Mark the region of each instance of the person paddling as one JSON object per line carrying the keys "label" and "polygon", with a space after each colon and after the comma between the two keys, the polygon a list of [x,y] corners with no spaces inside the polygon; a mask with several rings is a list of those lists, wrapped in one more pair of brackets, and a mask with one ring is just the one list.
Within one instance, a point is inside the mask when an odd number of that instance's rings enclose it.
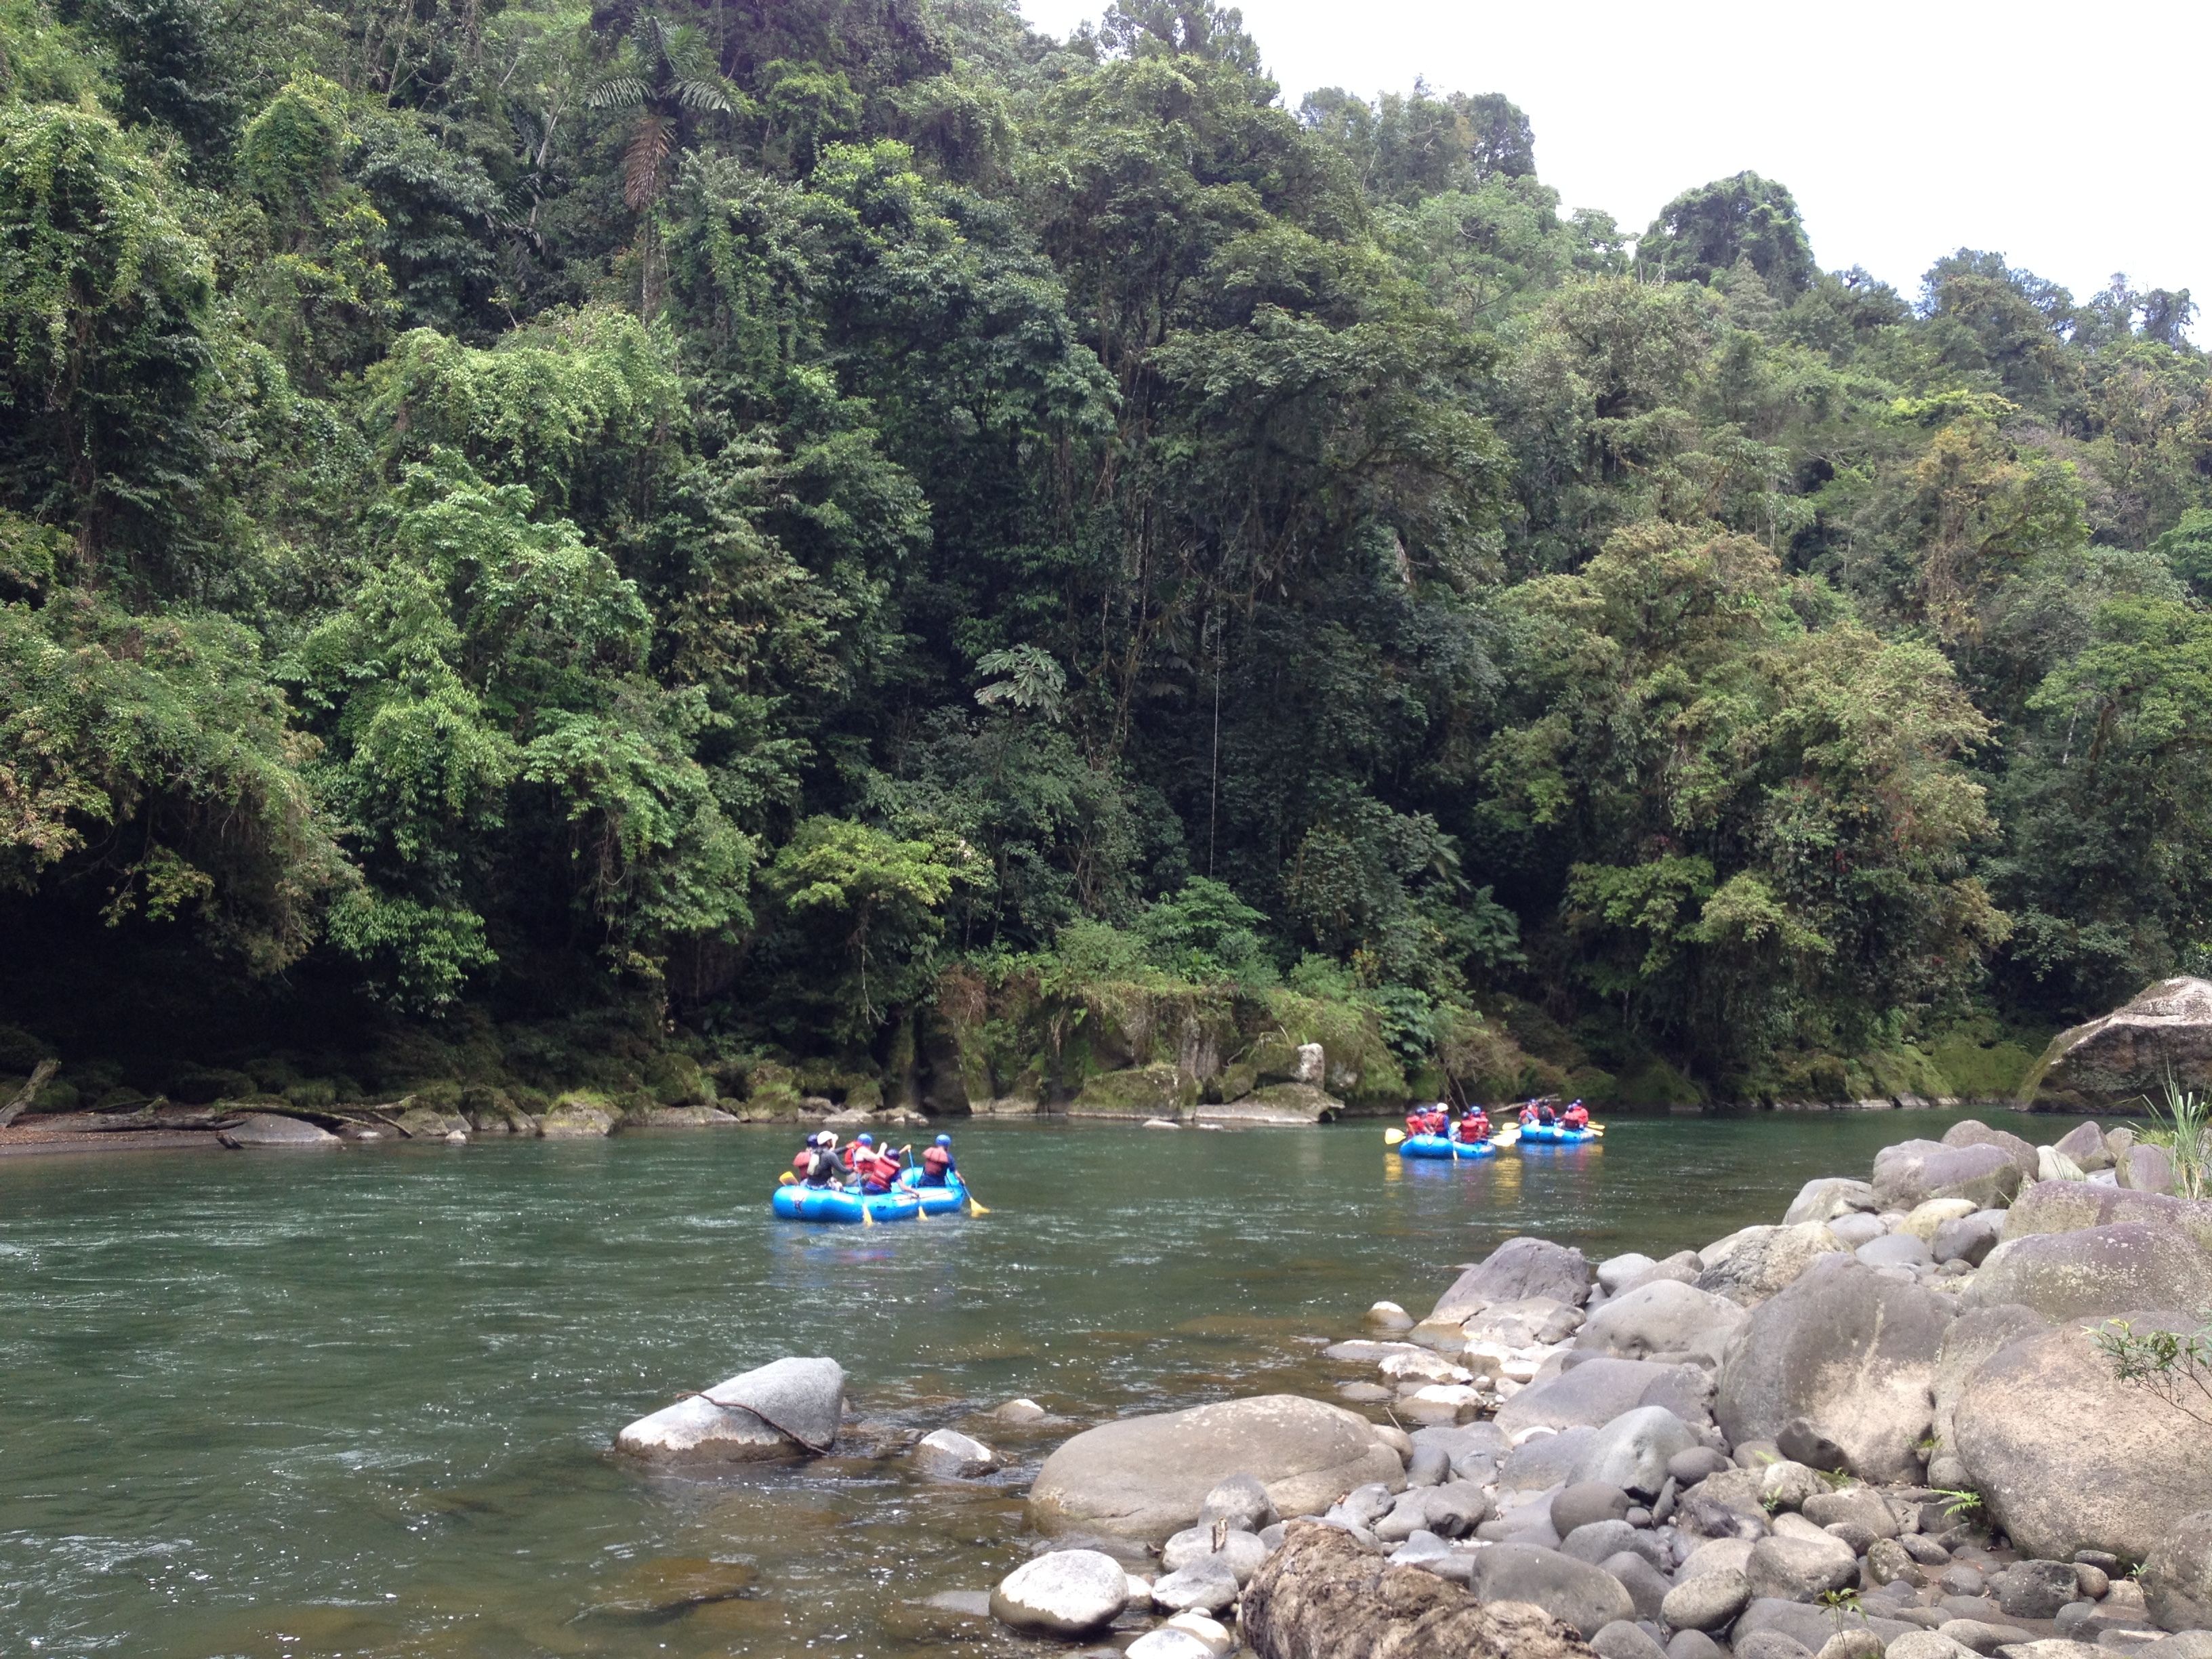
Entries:
{"label": "person paddling", "polygon": [[873,1155],[860,1163],[857,1169],[864,1194],[877,1195],[888,1193],[895,1183],[900,1172],[899,1154],[887,1146],[874,1152]]}
{"label": "person paddling", "polygon": [[1459,1122],[1456,1132],[1459,1139],[1464,1144],[1480,1144],[1490,1139],[1492,1132],[1491,1123],[1481,1106],[1470,1106]]}
{"label": "person paddling", "polygon": [[936,1139],[935,1143],[925,1150],[921,1159],[921,1170],[915,1183],[924,1187],[943,1188],[951,1184],[947,1177],[955,1169],[949,1135],[939,1134]]}
{"label": "person paddling", "polygon": [[1589,1115],[1587,1109],[1582,1101],[1578,1099],[1571,1103],[1564,1115],[1562,1121],[1566,1127],[1576,1130],[1586,1128],[1589,1122]]}
{"label": "person paddling", "polygon": [[824,1130],[812,1137],[805,1168],[801,1174],[801,1181],[810,1188],[833,1188],[842,1185],[845,1170],[838,1152],[835,1133]]}

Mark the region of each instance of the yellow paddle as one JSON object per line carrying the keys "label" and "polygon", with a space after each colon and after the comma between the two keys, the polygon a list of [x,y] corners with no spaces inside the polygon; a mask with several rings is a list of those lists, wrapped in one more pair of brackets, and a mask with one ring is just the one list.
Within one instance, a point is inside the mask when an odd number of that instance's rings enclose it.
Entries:
{"label": "yellow paddle", "polygon": [[1386,1146],[1394,1147],[1403,1142],[1407,1138],[1406,1132],[1395,1127],[1386,1129],[1383,1138]]}
{"label": "yellow paddle", "polygon": [[781,1186],[796,1184],[798,1177],[790,1170],[787,1169],[779,1175],[777,1184]]}

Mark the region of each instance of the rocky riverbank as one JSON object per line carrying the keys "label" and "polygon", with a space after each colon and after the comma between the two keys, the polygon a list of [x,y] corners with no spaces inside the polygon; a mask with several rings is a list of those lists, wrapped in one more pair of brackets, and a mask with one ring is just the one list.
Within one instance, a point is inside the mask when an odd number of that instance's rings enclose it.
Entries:
{"label": "rocky riverbank", "polygon": [[[1041,1552],[995,1585],[944,1598],[1018,1632],[1142,1659],[1600,1653],[1607,1659],[2083,1659],[2141,1650],[2161,1659],[2212,1659],[2212,1418],[2188,1340],[2212,1307],[2212,1202],[2174,1196],[2165,1157],[2128,1131],[2082,1123],[2045,1146],[1969,1120],[1944,1139],[1886,1147],[1869,1171],[1808,1182],[1782,1217],[1662,1260],[1630,1254],[1594,1263],[1570,1246],[1521,1237],[1465,1270],[1423,1318],[1378,1304],[1365,1332],[1325,1350],[1346,1370],[1337,1402],[1276,1395],[1115,1421],[1074,1434],[1044,1457],[1028,1494]],[[981,1440],[940,1431],[908,1453],[940,1478],[974,1478],[1006,1461]],[[2123,1330],[2180,1340],[2180,1370],[2130,1376],[2107,1348]],[[756,1381],[720,1384],[740,1414],[714,1457],[793,1451],[737,1404]],[[661,1460],[672,1443],[648,1420],[625,1431],[625,1450]],[[661,1417],[696,1439],[719,1407],[693,1401]]]}

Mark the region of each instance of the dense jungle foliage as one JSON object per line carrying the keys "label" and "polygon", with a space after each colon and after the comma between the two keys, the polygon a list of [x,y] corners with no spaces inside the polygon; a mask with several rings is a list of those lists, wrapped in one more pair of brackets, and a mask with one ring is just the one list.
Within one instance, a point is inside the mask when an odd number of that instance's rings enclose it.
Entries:
{"label": "dense jungle foliage", "polygon": [[1866,1053],[1990,1053],[2107,1006],[2212,946],[2212,396],[2186,291],[2070,293],[1985,251],[1941,257],[1913,295],[1818,265],[1788,190],[1750,173],[1686,191],[1639,237],[1542,185],[1531,125],[1504,95],[1315,94],[1288,108],[1236,13],[1200,0],[1126,0],[1062,43],[988,0],[0,0],[0,876],[11,1018],[87,1045],[210,1060],[285,1030],[421,1032],[631,1012],[717,1051],[888,1065],[946,983],[1227,985],[1358,1011],[1407,1066],[1498,1091],[1567,1073],[1595,1091],[1833,1095]]}

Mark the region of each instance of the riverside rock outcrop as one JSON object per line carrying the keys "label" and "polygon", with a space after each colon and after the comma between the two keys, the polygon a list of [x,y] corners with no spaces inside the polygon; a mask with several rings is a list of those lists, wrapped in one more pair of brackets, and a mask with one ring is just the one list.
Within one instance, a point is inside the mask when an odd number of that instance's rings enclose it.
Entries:
{"label": "riverside rock outcrop", "polygon": [[2105,1016],[2059,1033],[2021,1081],[2019,1103],[2037,1111],[2091,1112],[2142,1097],[2159,1098],[2168,1079],[2199,1091],[2212,1085],[2212,983],[2200,978],[2176,977],[2150,985],[2130,1001]]}

